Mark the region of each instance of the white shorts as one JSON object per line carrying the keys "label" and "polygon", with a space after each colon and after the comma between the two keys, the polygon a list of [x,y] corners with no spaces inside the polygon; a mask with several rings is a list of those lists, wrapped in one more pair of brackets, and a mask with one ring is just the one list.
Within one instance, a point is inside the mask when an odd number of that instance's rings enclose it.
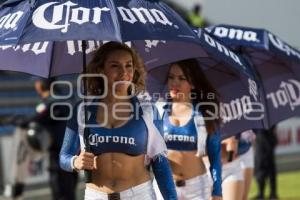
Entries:
{"label": "white shorts", "polygon": [[[141,184],[120,192],[120,199],[123,200],[156,200],[156,198],[152,184],[151,180]],[[85,191],[85,195],[84,200],[109,200],[108,195],[109,194],[87,187],[86,187]]]}
{"label": "white shorts", "polygon": [[240,163],[240,159],[238,158],[229,163],[223,164],[222,169],[222,183],[224,183],[232,181],[242,181],[244,180],[243,175],[242,169]]}
{"label": "white shorts", "polygon": [[241,155],[240,156],[240,160],[241,168],[243,169],[250,168],[254,168],[254,153],[252,145],[251,148],[245,153]]}
{"label": "white shorts", "polygon": [[[180,187],[176,186],[176,189],[178,200],[209,200],[211,196],[211,185],[209,180],[209,176],[206,174],[198,176],[185,180],[185,185]],[[156,180],[153,181],[155,191],[157,198],[157,200],[163,200],[163,198],[159,190]]]}
{"label": "white shorts", "polygon": [[211,196],[211,185],[209,180],[209,176],[206,174],[198,176],[187,180],[185,180],[185,186],[179,187],[176,186],[177,196],[178,196],[178,200],[209,200]]}

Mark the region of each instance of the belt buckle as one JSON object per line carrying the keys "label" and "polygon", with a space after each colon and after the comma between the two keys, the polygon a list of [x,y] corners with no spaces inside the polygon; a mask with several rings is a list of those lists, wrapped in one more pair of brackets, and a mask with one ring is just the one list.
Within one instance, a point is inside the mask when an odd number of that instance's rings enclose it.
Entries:
{"label": "belt buckle", "polygon": [[116,192],[108,194],[108,200],[120,200],[121,198],[120,197],[120,193],[119,192]]}
{"label": "belt buckle", "polygon": [[182,187],[186,185],[186,184],[185,180],[178,180],[175,182],[177,187]]}

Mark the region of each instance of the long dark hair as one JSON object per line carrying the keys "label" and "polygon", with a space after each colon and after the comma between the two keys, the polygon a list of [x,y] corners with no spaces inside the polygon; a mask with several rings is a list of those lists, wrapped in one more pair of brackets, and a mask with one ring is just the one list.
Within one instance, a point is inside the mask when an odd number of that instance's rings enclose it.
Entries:
{"label": "long dark hair", "polygon": [[[103,71],[105,62],[110,54],[116,50],[120,50],[128,52],[132,57],[133,61],[133,66],[134,70],[133,81],[132,81],[135,85],[136,86],[135,91],[137,93],[145,89],[145,69],[144,64],[141,59],[135,51],[131,48],[125,44],[124,44],[117,42],[109,42],[104,44],[95,52],[94,56],[89,64],[88,63],[87,69],[87,73],[90,74],[101,74]],[[88,93],[91,95],[100,95],[103,93],[104,89],[104,83],[102,79],[98,77],[94,77],[92,78],[87,78],[88,82]],[[130,94],[132,89],[130,87],[128,93]]]}
{"label": "long dark hair", "polygon": [[[217,106],[219,112],[220,103],[219,99],[220,95],[214,87],[207,78],[204,72],[201,68],[199,62],[195,59],[185,59],[187,60],[182,60],[172,64],[177,64],[183,72],[184,75],[189,83],[195,87],[191,92],[192,96],[192,100],[194,105],[198,105],[198,103],[205,102],[212,103]],[[218,126],[221,124],[222,120],[218,115],[216,119],[207,119],[208,117],[211,118],[211,115],[208,113],[216,113],[216,110],[212,106],[199,104],[199,110],[205,118],[206,129],[209,134],[214,133]]]}

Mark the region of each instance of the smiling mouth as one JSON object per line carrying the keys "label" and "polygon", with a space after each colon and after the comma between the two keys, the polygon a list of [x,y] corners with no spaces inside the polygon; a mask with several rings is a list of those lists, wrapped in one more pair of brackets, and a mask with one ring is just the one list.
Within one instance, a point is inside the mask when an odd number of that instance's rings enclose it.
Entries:
{"label": "smiling mouth", "polygon": [[115,83],[120,84],[130,84],[131,82],[132,81],[124,80],[116,80]]}
{"label": "smiling mouth", "polygon": [[179,91],[178,89],[172,89],[169,91],[176,93],[180,92]]}

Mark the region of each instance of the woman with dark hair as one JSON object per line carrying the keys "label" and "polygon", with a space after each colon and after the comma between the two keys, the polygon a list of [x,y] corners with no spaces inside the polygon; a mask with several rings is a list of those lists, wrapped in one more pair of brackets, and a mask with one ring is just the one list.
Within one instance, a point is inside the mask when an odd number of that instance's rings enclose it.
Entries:
{"label": "woman with dark hair", "polygon": [[[167,82],[169,93],[169,99],[167,104],[162,106],[163,110],[161,108],[164,125],[164,136],[168,149],[168,157],[172,170],[176,185],[178,199],[196,200],[197,199],[206,200],[211,198],[214,200],[222,199],[221,179],[220,136],[219,128],[221,121],[217,114],[219,106],[219,101],[217,92],[207,79],[198,62],[196,59],[187,59],[171,64],[168,74]],[[206,173],[206,169],[202,157],[207,154],[211,165],[210,170],[212,175],[213,183],[213,189],[210,195],[211,189],[209,178]]]}
{"label": "woman with dark hair", "polygon": [[[116,42],[109,42],[100,47],[96,52],[87,69],[88,75],[94,76],[88,78],[88,94],[98,98],[90,102],[85,106],[88,112],[88,124],[84,126],[89,129],[89,133],[88,137],[83,138],[84,115],[82,111],[83,102],[75,107],[74,115],[67,125],[66,133],[61,151],[60,160],[61,167],[67,171],[80,170],[91,170],[92,176],[92,182],[86,184],[85,196],[85,200],[120,199],[151,200],[156,199],[151,182],[150,168],[152,168],[164,198],[169,200],[177,199],[174,185],[168,161],[166,157],[166,146],[160,132],[162,123],[154,114],[158,112],[153,112],[154,107],[146,100],[148,97],[145,93],[141,93],[144,88],[144,66],[136,53],[126,45]],[[90,146],[90,152],[84,151],[86,143]],[[82,148],[79,154],[79,147]],[[85,138],[87,142],[83,142]]]}

